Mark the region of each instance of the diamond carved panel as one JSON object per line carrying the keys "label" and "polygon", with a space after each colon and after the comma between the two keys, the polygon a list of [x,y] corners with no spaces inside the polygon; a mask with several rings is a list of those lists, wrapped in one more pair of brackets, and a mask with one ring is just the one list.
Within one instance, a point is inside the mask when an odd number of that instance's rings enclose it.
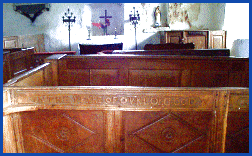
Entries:
{"label": "diamond carved panel", "polygon": [[[185,151],[198,152],[208,152],[208,146],[207,135],[208,130],[206,127],[210,121],[208,117],[204,118],[197,118],[201,121],[196,121],[190,120],[193,116],[202,115],[200,112],[196,113],[173,113],[171,112],[163,114],[159,116],[153,115],[157,118],[148,121],[145,125],[133,130],[131,127],[133,121],[137,124],[142,119],[146,112],[125,112],[124,118],[126,118],[129,114],[131,119],[135,116],[135,120],[128,121],[131,122],[128,126],[127,123],[127,119],[124,120],[125,132],[125,151],[128,152],[156,152],[154,153],[160,152],[167,153],[174,152],[181,153]],[[204,124],[205,126],[199,126],[199,124]],[[206,115],[210,115],[207,112]],[[156,113],[155,111],[151,113]],[[150,112],[147,113],[150,114]]]}
{"label": "diamond carved panel", "polygon": [[44,110],[40,111],[25,113],[22,114],[23,126],[22,124],[23,131],[25,152],[37,152],[41,153],[50,152],[68,153],[77,152],[84,152],[89,153],[100,152],[104,152],[103,133],[103,113],[100,111],[87,111],[83,112],[79,111],[48,111]]}

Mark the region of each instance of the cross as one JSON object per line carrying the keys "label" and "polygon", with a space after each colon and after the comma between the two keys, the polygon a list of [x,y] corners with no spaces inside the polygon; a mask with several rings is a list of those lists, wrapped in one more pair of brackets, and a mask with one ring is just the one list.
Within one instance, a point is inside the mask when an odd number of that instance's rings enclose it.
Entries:
{"label": "cross", "polygon": [[[107,16],[107,10],[105,10],[105,16],[101,16],[98,18],[104,18],[105,20],[105,26],[106,24],[107,17],[108,18],[112,18],[112,16]],[[106,30],[106,35],[107,33],[107,28]],[[108,26],[106,26],[106,27],[107,27]]]}

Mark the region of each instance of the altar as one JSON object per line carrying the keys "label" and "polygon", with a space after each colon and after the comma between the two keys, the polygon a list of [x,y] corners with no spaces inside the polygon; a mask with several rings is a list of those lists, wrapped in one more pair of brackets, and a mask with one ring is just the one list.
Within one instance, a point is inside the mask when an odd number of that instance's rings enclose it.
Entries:
{"label": "altar", "polygon": [[78,44],[78,48],[79,54],[97,54],[97,52],[105,51],[109,51],[112,53],[113,50],[121,50],[123,49],[123,45],[124,39],[123,35],[116,36],[114,35],[107,35],[105,36],[92,36],[86,40]]}

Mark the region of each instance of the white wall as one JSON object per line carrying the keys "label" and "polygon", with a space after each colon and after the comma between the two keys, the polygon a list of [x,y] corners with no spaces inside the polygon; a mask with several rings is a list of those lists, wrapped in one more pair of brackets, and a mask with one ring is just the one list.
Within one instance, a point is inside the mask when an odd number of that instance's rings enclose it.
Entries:
{"label": "white wall", "polygon": [[[83,43],[88,37],[88,32],[86,26],[91,24],[90,12],[91,8],[89,4],[85,3],[51,3],[50,11],[46,12],[39,16],[33,24],[31,24],[30,20],[24,16],[14,11],[11,3],[3,3],[3,36],[13,36],[31,34],[39,34],[44,33],[45,37],[45,47],[46,51],[53,51],[68,50],[68,28],[62,21],[62,17],[69,7],[70,9],[76,17],[76,23],[73,24],[71,28],[71,43],[72,50],[77,51],[78,47],[78,43]],[[228,31],[227,40],[228,41],[227,48],[232,48],[233,41],[237,39],[248,39],[248,5],[242,4],[238,4],[212,3],[201,3],[200,12],[198,20],[193,23],[195,27],[207,30],[214,30],[223,29]],[[129,13],[135,7],[140,12],[141,19],[137,27],[137,37],[138,49],[143,49],[144,45],[148,43],[153,43],[155,44],[160,43],[160,37],[157,32],[151,31],[143,32],[143,29],[150,28],[154,21],[153,11],[156,6],[160,5],[162,14],[163,24],[167,21],[164,15],[168,13],[166,9],[169,4],[153,3],[124,3],[124,35],[119,37],[123,39],[124,49],[135,49],[135,31],[134,26],[129,23]],[[240,17],[246,17],[245,21]],[[225,25],[223,28],[225,16]],[[224,14],[226,9],[226,15]]]}
{"label": "white wall", "polygon": [[225,22],[223,29],[228,31],[227,32],[227,48],[232,50],[231,51],[231,55],[239,57],[248,57],[249,55],[249,3],[227,3],[226,5],[225,14],[225,18],[224,22]]}
{"label": "white wall", "polygon": [[13,10],[13,4],[11,3],[3,3],[3,36],[25,35],[28,34],[40,34],[45,32],[48,28],[49,21],[47,23],[45,17],[49,15],[49,12],[46,12],[38,17],[34,23],[35,24],[31,24],[30,19],[29,19],[26,17]]}

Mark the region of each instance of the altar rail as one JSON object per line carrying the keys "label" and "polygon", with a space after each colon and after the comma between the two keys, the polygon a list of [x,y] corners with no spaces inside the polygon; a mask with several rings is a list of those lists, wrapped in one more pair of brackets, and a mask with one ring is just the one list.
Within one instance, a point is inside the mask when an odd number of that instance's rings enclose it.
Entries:
{"label": "altar rail", "polygon": [[[249,88],[215,87],[210,88],[184,87],[153,87],[111,86],[111,82],[107,81],[107,85],[103,82],[105,86],[58,86],[63,82],[57,81],[62,76],[60,70],[63,61],[70,60],[67,65],[68,69],[79,69],[72,73],[68,73],[70,81],[77,81],[69,75],[75,73],[84,80],[86,78],[81,67],[98,67],[90,69],[98,69],[100,72],[110,65],[115,67],[116,60],[125,65],[125,57],[97,56],[77,57],[77,61],[73,56],[57,55],[47,59],[47,63],[34,69],[29,72],[9,81],[3,88],[3,145],[4,153],[8,152],[12,153],[43,153],[47,152],[54,153],[125,153],[171,153],[205,153],[236,152],[236,145],[238,145],[240,152],[248,152],[248,130],[249,92]],[[146,63],[141,56],[135,58],[141,62],[138,66],[145,65],[144,67],[148,67],[148,61],[149,57],[145,57]],[[84,62],[76,62],[81,58]],[[132,61],[135,57],[129,57]],[[151,62],[157,63],[155,59]],[[243,140],[242,144],[240,141],[241,137]],[[165,62],[159,61],[161,64]],[[217,62],[221,60],[216,59]]]}

